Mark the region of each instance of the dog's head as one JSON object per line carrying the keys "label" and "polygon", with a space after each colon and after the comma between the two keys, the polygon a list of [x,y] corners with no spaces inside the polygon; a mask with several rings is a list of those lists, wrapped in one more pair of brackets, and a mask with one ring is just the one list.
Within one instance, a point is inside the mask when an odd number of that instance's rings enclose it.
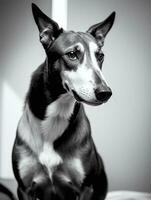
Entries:
{"label": "dog's head", "polygon": [[51,71],[55,71],[59,72],[61,79],[63,88],[72,95],[77,101],[81,101],[93,105],[98,105],[106,102],[110,98],[112,94],[111,90],[107,84],[104,77],[102,73],[102,66],[104,58],[104,55],[102,51],[102,47],[104,43],[104,39],[111,28],[114,22],[115,16],[115,11],[106,19],[102,22],[94,25],[90,27],[86,33],[80,32],[69,31],[65,31],[59,28],[58,24],[51,19],[47,16],[34,4],[32,4],[33,15],[39,30],[40,34],[40,40],[47,54],[48,62],[54,63],[50,65]]}

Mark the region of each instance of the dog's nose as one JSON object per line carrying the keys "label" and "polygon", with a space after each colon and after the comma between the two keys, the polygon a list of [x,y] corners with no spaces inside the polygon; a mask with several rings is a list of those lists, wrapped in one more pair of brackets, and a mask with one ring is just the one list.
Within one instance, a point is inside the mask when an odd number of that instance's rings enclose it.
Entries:
{"label": "dog's nose", "polygon": [[97,100],[98,100],[104,103],[105,102],[111,97],[112,93],[111,89],[109,87],[106,89],[102,90],[101,88],[97,88],[95,91],[95,93]]}

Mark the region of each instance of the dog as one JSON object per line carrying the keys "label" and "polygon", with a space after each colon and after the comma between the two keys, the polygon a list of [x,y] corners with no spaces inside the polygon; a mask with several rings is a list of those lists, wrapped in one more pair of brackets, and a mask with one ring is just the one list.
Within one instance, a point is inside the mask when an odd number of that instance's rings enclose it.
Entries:
{"label": "dog", "polygon": [[24,111],[17,128],[17,132],[12,154],[12,162],[14,174],[18,184],[18,194],[19,200],[103,200],[106,196],[108,185],[107,178],[103,162],[96,148],[91,135],[91,129],[89,121],[85,113],[83,103],[95,106],[100,105],[108,101],[112,94],[110,87],[108,86],[102,73],[102,67],[104,56],[102,49],[105,38],[114,23],[115,15],[115,11],[102,22],[94,25],[89,28],[87,32],[64,31],[57,23],[46,15],[34,4],[32,4],[32,10],[35,21],[39,30],[40,41],[44,48],[46,55],[46,60],[34,72],[32,76],[30,86],[25,100]]}

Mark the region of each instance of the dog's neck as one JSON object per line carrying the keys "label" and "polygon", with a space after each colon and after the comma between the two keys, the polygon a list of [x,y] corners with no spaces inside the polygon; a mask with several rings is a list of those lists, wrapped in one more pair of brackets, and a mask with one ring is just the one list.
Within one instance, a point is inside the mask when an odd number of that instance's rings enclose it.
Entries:
{"label": "dog's neck", "polygon": [[53,142],[64,133],[65,129],[68,127],[69,123],[69,121],[74,112],[75,100],[71,95],[66,93],[66,94],[61,95],[57,100],[53,102],[48,106],[47,107],[46,111],[45,120],[42,121],[42,132],[43,132],[45,136],[44,140],[51,142],[49,143]]}
{"label": "dog's neck", "polygon": [[[23,116],[19,126],[20,131],[19,132],[23,134],[22,137],[26,142],[28,144],[32,144],[30,147],[35,153],[41,151],[40,149],[43,149],[44,144],[54,145],[53,144],[53,142],[62,135],[67,128],[69,124],[70,119],[72,118],[74,114],[76,100],[69,94],[67,92],[66,94],[62,94],[58,99],[52,102],[47,106],[45,110],[45,118],[41,120],[41,119],[37,118],[30,108],[28,103],[26,103]],[[36,141],[36,145],[34,141]]]}
{"label": "dog's neck", "polygon": [[[76,101],[73,96],[69,93],[65,92],[66,91],[62,88],[62,84],[60,79],[59,81],[59,76],[55,74],[57,72],[49,71],[48,72],[48,67],[47,63],[45,63],[39,67],[34,73],[32,79],[30,89],[27,96],[25,110],[29,116],[27,117],[31,118],[32,123],[36,124],[39,126],[38,124],[40,124],[41,129],[39,134],[43,134],[44,138],[42,139],[45,141],[49,141],[49,143],[53,143],[55,139],[56,139],[63,134],[63,133],[68,126],[71,116],[73,116],[74,112],[75,103]],[[40,122],[37,124],[37,120]]]}
{"label": "dog's neck", "polygon": [[62,85],[62,82],[58,72],[57,71],[53,71],[49,70],[48,72],[48,66],[50,69],[50,65],[49,67],[46,60],[33,74],[30,86],[30,90],[28,91],[26,99],[26,103],[28,103],[30,109],[35,116],[39,119],[43,120],[45,117],[47,108],[51,103],[56,101],[62,94],[66,94],[66,92]]}

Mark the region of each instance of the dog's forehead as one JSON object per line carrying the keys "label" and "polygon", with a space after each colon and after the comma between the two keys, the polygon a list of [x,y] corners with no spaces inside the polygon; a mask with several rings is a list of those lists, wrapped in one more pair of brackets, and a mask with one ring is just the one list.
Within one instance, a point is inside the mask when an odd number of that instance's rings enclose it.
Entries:
{"label": "dog's forehead", "polygon": [[90,33],[76,32],[72,31],[68,31],[61,34],[56,40],[52,46],[52,50],[61,53],[59,54],[64,54],[68,49],[73,47],[78,46],[84,47],[81,49],[89,49],[91,45],[92,46],[97,49],[97,43],[94,37],[89,34]]}
{"label": "dog's forehead", "polygon": [[89,50],[94,50],[95,52],[98,48],[98,45],[96,40],[92,35],[88,33],[78,32],[78,33],[83,40],[83,41],[85,45]]}
{"label": "dog's forehead", "polygon": [[83,41],[87,43],[92,42],[96,44],[97,44],[95,38],[90,34],[86,32],[87,33],[81,32],[77,32],[77,33],[83,40]]}

